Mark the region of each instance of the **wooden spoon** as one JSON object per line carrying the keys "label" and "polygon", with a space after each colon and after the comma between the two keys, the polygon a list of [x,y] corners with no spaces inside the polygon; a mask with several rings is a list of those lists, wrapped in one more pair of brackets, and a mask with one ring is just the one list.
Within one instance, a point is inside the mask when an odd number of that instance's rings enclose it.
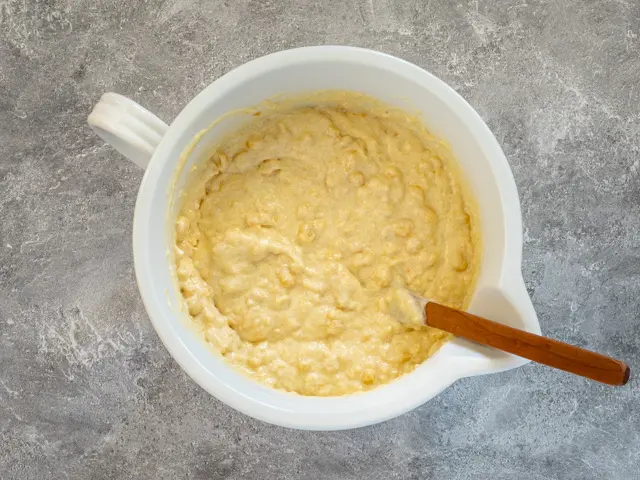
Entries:
{"label": "wooden spoon", "polygon": [[474,315],[441,305],[418,297],[412,294],[424,309],[424,323],[429,326],[452,333],[457,336],[482,344],[552,367],[607,384],[618,386],[625,385],[630,378],[630,369],[624,362],[562,342],[520,330]]}

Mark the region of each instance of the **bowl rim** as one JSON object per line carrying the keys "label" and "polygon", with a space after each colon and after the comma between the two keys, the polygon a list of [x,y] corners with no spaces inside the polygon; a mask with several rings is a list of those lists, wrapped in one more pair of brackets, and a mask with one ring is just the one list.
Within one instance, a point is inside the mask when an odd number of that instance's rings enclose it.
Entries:
{"label": "bowl rim", "polygon": [[[379,411],[373,410],[317,415],[309,412],[293,414],[285,408],[265,404],[218,380],[207,367],[201,364],[181,339],[176,337],[177,318],[168,310],[168,305],[162,306],[155,299],[157,293],[154,288],[149,255],[144,254],[151,237],[145,222],[151,213],[151,197],[159,177],[169,160],[168,153],[178,140],[180,135],[214,98],[220,98],[240,81],[288,64],[322,60],[343,60],[361,62],[400,69],[406,74],[419,79],[431,90],[437,90],[437,94],[461,117],[485,152],[496,172],[496,184],[502,201],[505,240],[502,272],[499,281],[502,289],[518,301],[531,304],[520,271],[523,238],[520,205],[514,178],[505,156],[495,137],[477,112],[449,85],[425,70],[405,60],[377,51],[355,47],[339,46],[316,46],[279,51],[245,63],[220,77],[195,96],[173,121],[154,153],[143,177],[136,202],[133,225],[133,246],[136,277],[142,299],[154,328],[167,349],[183,370],[205,390],[228,405],[248,415],[270,423],[293,428],[323,430],[352,428],[377,423],[399,415],[417,407],[463,377],[502,371],[523,365],[526,360],[510,356],[501,361],[476,362],[473,368],[454,366],[438,378],[438,385],[427,398],[409,398],[398,401],[392,407]],[[343,397],[300,397],[310,404],[321,400],[324,405],[340,405],[339,400],[374,394],[387,387],[383,386],[369,391]],[[535,324],[526,326],[529,331],[540,332],[536,317]],[[396,383],[412,375],[408,374],[391,383]]]}

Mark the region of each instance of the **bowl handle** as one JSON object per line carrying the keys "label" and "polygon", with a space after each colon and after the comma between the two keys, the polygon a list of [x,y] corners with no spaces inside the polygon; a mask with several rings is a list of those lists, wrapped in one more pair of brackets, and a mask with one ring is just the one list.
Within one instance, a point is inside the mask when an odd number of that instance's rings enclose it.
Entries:
{"label": "bowl handle", "polygon": [[119,152],[141,168],[145,169],[159,143],[169,127],[156,116],[138,104],[126,97],[110,92],[104,94],[94,108],[88,118],[88,123],[99,136]]}

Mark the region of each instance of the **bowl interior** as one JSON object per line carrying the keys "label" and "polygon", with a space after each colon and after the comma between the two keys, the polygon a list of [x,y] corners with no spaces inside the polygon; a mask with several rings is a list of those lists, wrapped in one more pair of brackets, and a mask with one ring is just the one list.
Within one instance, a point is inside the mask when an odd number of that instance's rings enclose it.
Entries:
{"label": "bowl interior", "polygon": [[[188,173],[220,136],[244,121],[241,115],[228,116],[205,133],[176,177],[178,158],[196,135],[226,113],[255,105],[268,98],[284,93],[293,95],[328,89],[352,90],[364,93],[419,115],[432,132],[448,141],[479,204],[481,218],[483,257],[476,291],[470,311],[517,325],[520,317],[509,310],[511,302],[502,295],[501,283],[506,261],[517,261],[519,270],[519,258],[509,259],[508,241],[522,242],[517,231],[510,238],[504,208],[504,167],[513,183],[506,161],[492,135],[474,111],[452,90],[439,80],[413,65],[382,54],[338,47],[325,47],[337,49],[320,53],[307,49],[285,52],[251,62],[221,78],[193,100],[175,121],[154,156],[143,181],[136,211],[134,246],[139,283],[149,314],[161,338],[174,357],[197,382],[216,397],[243,412],[269,422],[298,428],[315,429],[348,428],[377,422],[400,414],[424,402],[461,377],[509,368],[509,356],[457,339],[449,343],[412,373],[369,392],[334,398],[303,397],[269,389],[238,373],[210,350],[188,327],[188,315],[179,307],[182,303],[167,261],[167,253],[172,251],[174,221],[179,205],[174,199],[188,177]],[[519,206],[515,195],[517,218],[515,230],[519,230]],[[492,160],[491,155],[499,155],[505,166]],[[512,248],[519,254],[519,245]]]}

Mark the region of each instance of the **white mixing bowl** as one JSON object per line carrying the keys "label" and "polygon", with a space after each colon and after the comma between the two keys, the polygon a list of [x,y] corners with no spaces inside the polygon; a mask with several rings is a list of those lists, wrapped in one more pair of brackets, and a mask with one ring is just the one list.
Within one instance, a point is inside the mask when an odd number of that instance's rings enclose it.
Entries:
{"label": "white mixing bowl", "polygon": [[471,312],[538,334],[539,324],[521,275],[522,230],[520,205],[513,177],[503,152],[485,123],[469,104],[445,83],[417,66],[383,53],[351,47],[320,46],[278,52],[244,64],[215,81],[191,101],[169,126],[131,100],[113,93],[105,94],[89,116],[89,123],[105,140],[146,171],[139,192],[134,216],[133,247],[138,284],[147,311],[158,334],[173,357],[194,380],[215,397],[243,413],[274,424],[301,429],[344,429],[373,424],[399,415],[424,403],[460,378],[503,371],[523,365],[526,360],[458,339],[448,343],[414,371],[388,384],[367,392],[339,397],[305,397],[268,388],[239,373],[211,350],[188,326],[187,314],[180,309],[181,299],[172,273],[173,265],[168,254],[172,249],[175,212],[174,192],[179,191],[191,166],[201,158],[203,149],[239,121],[231,115],[208,132],[180,169],[179,161],[181,154],[196,135],[226,112],[255,105],[277,94],[296,94],[327,89],[359,91],[419,114],[433,133],[448,140],[469,181],[480,206],[484,252],[476,291],[469,308]]}

